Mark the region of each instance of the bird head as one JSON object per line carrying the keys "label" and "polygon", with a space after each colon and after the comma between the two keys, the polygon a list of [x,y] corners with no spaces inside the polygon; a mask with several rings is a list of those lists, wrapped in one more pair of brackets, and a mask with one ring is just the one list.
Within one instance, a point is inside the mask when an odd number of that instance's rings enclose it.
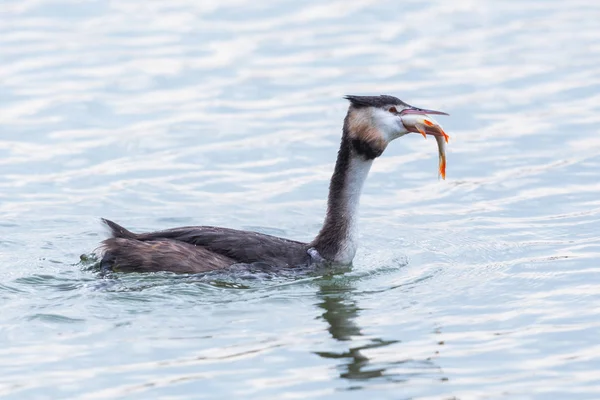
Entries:
{"label": "bird head", "polygon": [[374,96],[359,96],[349,95],[344,98],[351,101],[344,125],[344,134],[351,142],[358,153],[369,159],[380,156],[391,141],[412,132],[419,133],[423,135],[443,136],[448,139],[439,125],[433,123],[427,124],[428,120],[416,117],[426,115],[449,115],[440,111],[419,108],[412,106],[393,96],[386,95]]}

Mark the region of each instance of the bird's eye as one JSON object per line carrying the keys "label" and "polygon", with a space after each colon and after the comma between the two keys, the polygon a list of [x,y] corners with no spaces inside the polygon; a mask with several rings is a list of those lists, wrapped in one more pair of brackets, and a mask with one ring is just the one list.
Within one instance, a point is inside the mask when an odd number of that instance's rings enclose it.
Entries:
{"label": "bird's eye", "polygon": [[390,107],[388,111],[391,113],[397,113],[397,111],[396,107],[392,106],[393,107]]}

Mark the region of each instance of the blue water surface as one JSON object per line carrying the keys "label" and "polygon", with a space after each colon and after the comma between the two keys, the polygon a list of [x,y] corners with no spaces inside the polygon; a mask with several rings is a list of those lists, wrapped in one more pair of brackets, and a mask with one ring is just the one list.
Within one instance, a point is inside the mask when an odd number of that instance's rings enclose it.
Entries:
{"label": "blue water surface", "polygon": [[[600,209],[600,3],[593,1],[328,1],[294,1],[2,0],[0,8],[0,394],[6,399],[224,399],[600,399],[600,280],[598,276]],[[411,134],[393,143],[371,169],[361,207],[361,246],[351,269],[294,274],[239,270],[191,276],[164,273],[100,275],[80,254],[90,255],[106,234],[98,219],[105,216],[137,231],[197,224],[249,229],[309,241],[319,229],[346,108],[345,94],[393,94],[413,105],[447,111],[451,116],[438,119],[449,134],[447,181],[438,180],[436,142]]]}

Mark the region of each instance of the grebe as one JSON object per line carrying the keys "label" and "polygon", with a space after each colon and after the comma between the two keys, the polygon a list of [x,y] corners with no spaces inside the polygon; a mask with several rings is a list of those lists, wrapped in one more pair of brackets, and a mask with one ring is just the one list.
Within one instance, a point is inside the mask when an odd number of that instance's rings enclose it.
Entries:
{"label": "grebe", "polygon": [[[357,249],[357,215],[361,191],[374,159],[380,156],[391,141],[412,132],[436,136],[439,146],[443,137],[447,137],[439,125],[420,119],[425,114],[449,115],[443,112],[413,107],[395,97],[387,95],[373,96],[358,96],[350,95],[345,97],[350,103],[344,122],[341,142],[334,171],[330,183],[326,216],[321,230],[312,242],[306,243],[254,232],[208,226],[182,227],[147,233],[133,233],[111,221],[102,219],[111,231],[111,237],[103,241],[100,248],[102,269],[109,269],[127,272],[146,272],[169,271],[177,273],[197,273],[226,268],[235,264],[265,263],[274,267],[293,267],[324,263],[351,264]],[[440,170],[446,158],[440,149]]]}

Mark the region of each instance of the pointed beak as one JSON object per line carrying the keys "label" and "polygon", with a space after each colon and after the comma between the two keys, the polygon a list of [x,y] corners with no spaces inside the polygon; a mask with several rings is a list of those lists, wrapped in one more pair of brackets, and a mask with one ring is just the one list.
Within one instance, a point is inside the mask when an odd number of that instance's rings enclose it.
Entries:
{"label": "pointed beak", "polygon": [[408,106],[410,107],[405,109],[400,112],[400,115],[413,114],[420,114],[439,115],[448,115],[450,114],[440,111],[417,108],[418,107]]}

